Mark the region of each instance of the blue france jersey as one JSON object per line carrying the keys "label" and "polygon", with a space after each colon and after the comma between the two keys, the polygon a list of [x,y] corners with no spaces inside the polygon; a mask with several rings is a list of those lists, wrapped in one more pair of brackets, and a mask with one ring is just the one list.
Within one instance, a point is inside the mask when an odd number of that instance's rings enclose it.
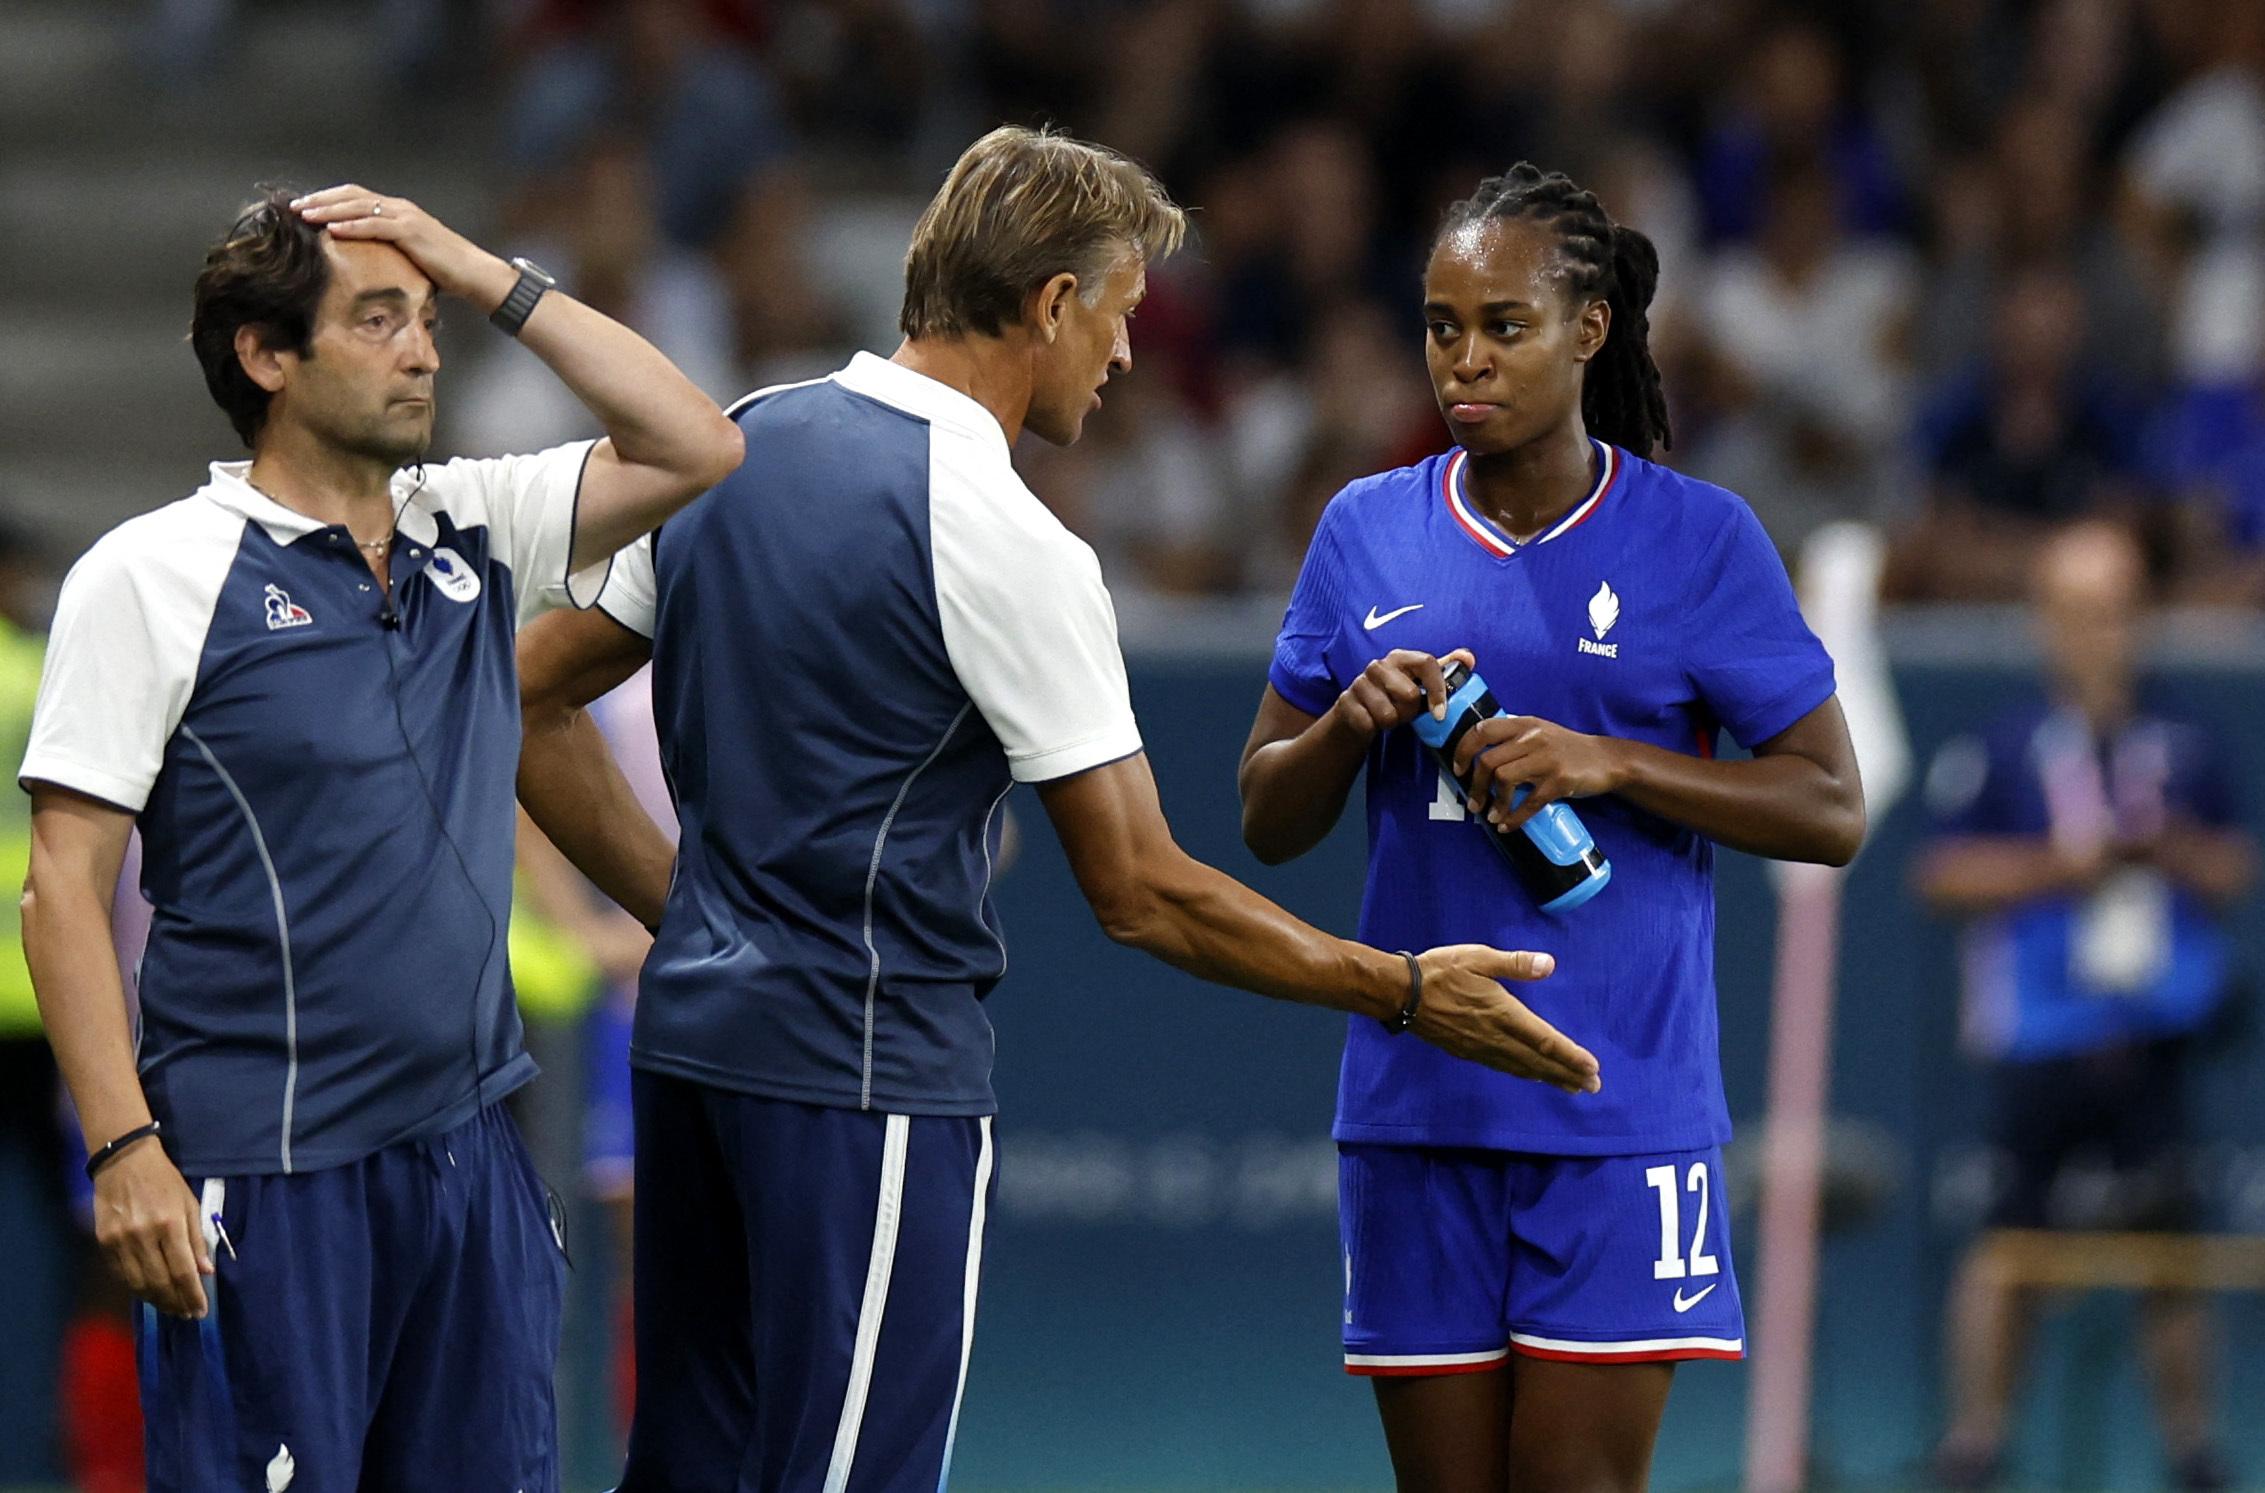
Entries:
{"label": "blue france jersey", "polygon": [[503,935],[511,900],[520,722],[514,638],[519,623],[564,594],[588,602],[603,569],[567,580],[575,512],[589,441],[536,454],[439,464],[394,478],[398,520],[385,593],[347,532],[283,507],[248,485],[248,463],[217,463],[200,491],[114,528],[76,564],[62,587],[22,782],[56,784],[135,813],[143,839],[142,884],[154,916],[139,970],[141,1083],[175,1160],[190,1176],[286,1173],[346,1165],[394,1143],[442,1134],[533,1076],[511,990]]}
{"label": "blue france jersey", "polygon": [[[1546,535],[1518,545],[1477,512],[1462,488],[1462,451],[1352,483],[1325,510],[1290,602],[1269,681],[1296,708],[1320,716],[1371,661],[1396,649],[1469,650],[1504,708],[1585,732],[1709,756],[1719,727],[1748,747],[1777,735],[1833,695],[1832,661],[1802,620],[1783,565],[1752,511],[1736,496],[1598,442],[1596,487]],[[1344,1140],[1600,1155],[1701,1148],[1729,1137],[1719,1070],[1713,972],[1712,844],[1699,835],[1610,796],[1573,804],[1613,867],[1613,882],[1590,903],[1559,918],[1541,914],[1449,790],[1410,729],[1400,728],[1372,745],[1365,779],[1370,856],[1360,935],[1376,947],[1408,949],[1472,942],[1555,954],[1557,973],[1519,993],[1539,1013],[1599,1057],[1603,1092],[1577,1097],[1491,1071],[1358,1018],[1350,1022],[1335,1135]]]}
{"label": "blue france jersey", "polygon": [[1095,557],[1018,480],[999,421],[968,396],[892,362],[863,353],[830,379],[758,393],[734,409],[748,448],[741,470],[619,558],[599,605],[653,642],[654,719],[682,830],[676,876],[640,988],[631,1061],[652,1071],[768,1098],[912,1114],[991,1114],[993,1034],[982,1004],[1008,958],[988,892],[998,844],[997,808],[1012,784],[1067,777],[1140,750],[1109,599]]}

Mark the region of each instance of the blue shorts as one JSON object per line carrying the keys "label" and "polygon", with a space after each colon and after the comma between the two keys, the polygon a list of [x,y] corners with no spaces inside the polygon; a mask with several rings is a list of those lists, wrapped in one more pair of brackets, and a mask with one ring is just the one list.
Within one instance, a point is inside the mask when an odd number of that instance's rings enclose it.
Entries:
{"label": "blue shorts", "polygon": [[637,1138],[634,1265],[637,1396],[621,1493],[805,1493],[935,1493],[945,1485],[972,1338],[984,1231],[994,1178],[991,1117],[905,1116],[759,1098],[640,1069],[632,1074]]}
{"label": "blue shorts", "polygon": [[553,1493],[559,1487],[553,1382],[566,1263],[546,1190],[505,1110],[493,1105],[436,1139],[396,1144],[352,1164],[289,1175],[186,1179],[204,1200],[217,1275],[206,1279],[209,1313],[201,1322],[161,1316],[143,1303],[138,1339],[150,1493],[224,1493],[287,1488],[293,1493],[354,1493],[360,1489],[487,1489]]}
{"label": "blue shorts", "polygon": [[1347,1281],[1343,1331],[1347,1372],[1362,1375],[1435,1375],[1497,1368],[1511,1355],[1594,1363],[1743,1357],[1743,1318],[1732,1263],[1718,1148],[1644,1156],[1582,1157],[1341,1143],[1340,1212]]}
{"label": "blue shorts", "polygon": [[587,1194],[608,1202],[628,1198],[632,1186],[635,1132],[629,1058],[634,1012],[634,991],[610,987],[589,1011],[585,1026],[585,1104],[583,1178]]}

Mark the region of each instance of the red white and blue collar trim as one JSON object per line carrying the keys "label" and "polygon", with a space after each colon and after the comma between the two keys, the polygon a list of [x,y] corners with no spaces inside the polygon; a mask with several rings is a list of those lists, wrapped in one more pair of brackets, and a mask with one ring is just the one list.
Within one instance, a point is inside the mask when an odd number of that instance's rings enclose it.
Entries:
{"label": "red white and blue collar trim", "polygon": [[1622,465],[1617,447],[1591,438],[1599,454],[1598,475],[1590,494],[1546,532],[1524,543],[1514,539],[1477,511],[1463,493],[1468,452],[1460,447],[1451,453],[1442,470],[1442,493],[1451,515],[1471,539],[1499,558],[1508,558],[1531,546],[1549,542],[1588,521],[1615,484]]}

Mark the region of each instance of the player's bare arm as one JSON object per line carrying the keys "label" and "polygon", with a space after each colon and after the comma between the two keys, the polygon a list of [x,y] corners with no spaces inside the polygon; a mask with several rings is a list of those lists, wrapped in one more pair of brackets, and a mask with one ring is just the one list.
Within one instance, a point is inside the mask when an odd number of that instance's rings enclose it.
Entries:
{"label": "player's bare arm", "polygon": [[518,645],[524,731],[517,792],[529,816],[559,850],[604,893],[650,929],[661,919],[675,858],[675,847],[643,808],[585,707],[630,677],[651,658],[651,642],[594,608],[552,612],[521,630]]}
{"label": "player's bare arm", "polygon": [[[518,336],[557,375],[606,430],[583,472],[572,561],[577,569],[604,559],[735,470],[744,451],[741,434],[712,401],[642,336],[556,288],[542,294]],[[338,240],[388,242],[410,258],[441,293],[461,297],[486,314],[500,307],[520,279],[511,263],[473,243],[406,199],[346,183],[294,200],[294,211]]]}
{"label": "player's bare arm", "polygon": [[1466,650],[1454,650],[1444,660],[1419,651],[1402,649],[1371,662],[1324,716],[1309,716],[1267,685],[1239,770],[1238,785],[1243,801],[1243,834],[1246,845],[1266,864],[1279,864],[1311,850],[1335,825],[1374,738],[1410,721],[1426,709],[1443,715],[1447,699],[1443,665],[1455,658],[1474,668],[1476,662]]}
{"label": "player's bare arm", "polygon": [[[1409,996],[1409,976],[1403,959],[1321,932],[1177,847],[1164,817],[1147,757],[1141,754],[1042,786],[1039,792],[1084,894],[1109,936],[1203,978],[1273,997],[1390,1019]],[[1544,979],[1555,966],[1551,956],[1466,945],[1434,949],[1419,955],[1424,987],[1411,1031],[1449,1052],[1572,1092],[1592,1092],[1600,1086],[1596,1058],[1535,1015],[1499,982]]]}
{"label": "player's bare arm", "polygon": [[[149,1125],[152,1116],[137,1073],[123,987],[111,940],[111,902],[134,824],[132,814],[54,785],[33,784],[32,848],[22,904],[23,939],[42,1021],[91,1148]],[[97,1240],[111,1266],[130,1290],[173,1316],[203,1317],[208,1305],[200,1276],[214,1273],[204,1242],[198,1201],[154,1134],[121,1147],[101,1164],[94,1177],[94,1221]]]}
{"label": "player's bare arm", "polygon": [[[1456,771],[1472,773],[1473,805],[1501,828],[1516,828],[1544,806],[1564,799],[1612,794],[1734,849],[1773,859],[1847,865],[1865,837],[1866,816],[1857,762],[1841,708],[1835,696],[1757,747],[1750,761],[1717,761],[1642,743],[1584,734],[1532,717],[1502,717],[1482,723],[1465,735],[1456,752]],[[1512,809],[1513,789],[1529,787],[1529,797]]]}

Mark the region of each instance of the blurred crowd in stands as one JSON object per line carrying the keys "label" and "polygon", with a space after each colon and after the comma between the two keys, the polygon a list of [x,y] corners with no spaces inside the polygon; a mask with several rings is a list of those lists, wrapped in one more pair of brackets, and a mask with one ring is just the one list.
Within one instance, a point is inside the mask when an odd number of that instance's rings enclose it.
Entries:
{"label": "blurred crowd in stands", "polygon": [[[1449,202],[1522,157],[1569,173],[1658,243],[1664,272],[1651,322],[1676,434],[1665,460],[1744,494],[1790,556],[1824,523],[1865,519],[1890,534],[1889,601],[2019,602],[2047,536],[2101,518],[2138,536],[2152,598],[2203,607],[2265,605],[2265,5],[2249,0],[899,0],[369,0],[380,58],[407,90],[477,100],[491,127],[474,143],[497,216],[481,236],[550,267],[574,294],[635,325],[720,400],[893,347],[901,251],[919,207],[963,145],[996,122],[1053,122],[1151,163],[1195,217],[1190,249],[1153,271],[1134,334],[1136,367],[1071,450],[1024,441],[1017,458],[1036,493],[1096,546],[1119,600],[1271,599],[1286,592],[1322,507],[1343,483],[1444,446],[1423,368],[1417,286],[1432,228]],[[542,1166],[609,1207],[599,1249],[620,1252],[628,1134],[619,1089],[641,931],[612,916],[530,835],[512,951],[531,1042],[555,1080],[528,1093]],[[111,1283],[89,1261],[61,1379],[74,1482],[88,1489],[136,1489],[131,1349]],[[503,340],[457,332],[442,401],[448,451],[526,451],[585,433],[586,417],[553,376]],[[34,1137],[40,1176],[76,1175],[56,1145],[45,1056],[19,954],[0,947],[0,1137]],[[147,45],[160,80],[191,91],[206,60],[286,0],[153,0]],[[30,586],[31,547],[0,533],[0,729],[27,723],[48,582]],[[606,721],[627,759],[650,765],[650,718],[632,691]],[[1962,1427],[1947,1450],[1979,1472],[1995,1465],[1994,1427]],[[2090,898],[2116,868],[2104,854],[2069,895]],[[2178,1449],[2208,1460],[2199,1419]],[[27,835],[21,796],[0,837]]]}
{"label": "blurred crowd in stands", "polygon": [[[2084,515],[2136,525],[2164,596],[2197,604],[2255,605],[2265,587],[2265,7],[2208,0],[1857,0],[1834,6],[1684,0],[522,0],[483,12],[388,0],[398,56],[484,58],[428,71],[496,91],[505,236],[553,266],[578,293],[635,322],[722,398],[766,382],[823,374],[858,344],[887,348],[901,233],[958,146],[994,122],[1051,120],[1149,161],[1197,215],[1193,248],[1156,272],[1135,333],[1138,369],[1074,451],[1023,450],[1033,488],[1101,551],[1114,586],[1168,597],[1280,593],[1325,500],[1348,478],[1420,457],[1445,440],[1422,371],[1415,286],[1431,228],[1447,202],[1520,157],[1569,172],[1659,243],[1665,272],[1652,326],[1677,429],[1671,462],[1744,493],[1789,553],[1827,520],[1868,518],[1894,533],[1893,600],[2013,600],[2044,528]],[[492,355],[454,384],[458,444],[504,450],[568,433],[575,413],[530,361]]]}

